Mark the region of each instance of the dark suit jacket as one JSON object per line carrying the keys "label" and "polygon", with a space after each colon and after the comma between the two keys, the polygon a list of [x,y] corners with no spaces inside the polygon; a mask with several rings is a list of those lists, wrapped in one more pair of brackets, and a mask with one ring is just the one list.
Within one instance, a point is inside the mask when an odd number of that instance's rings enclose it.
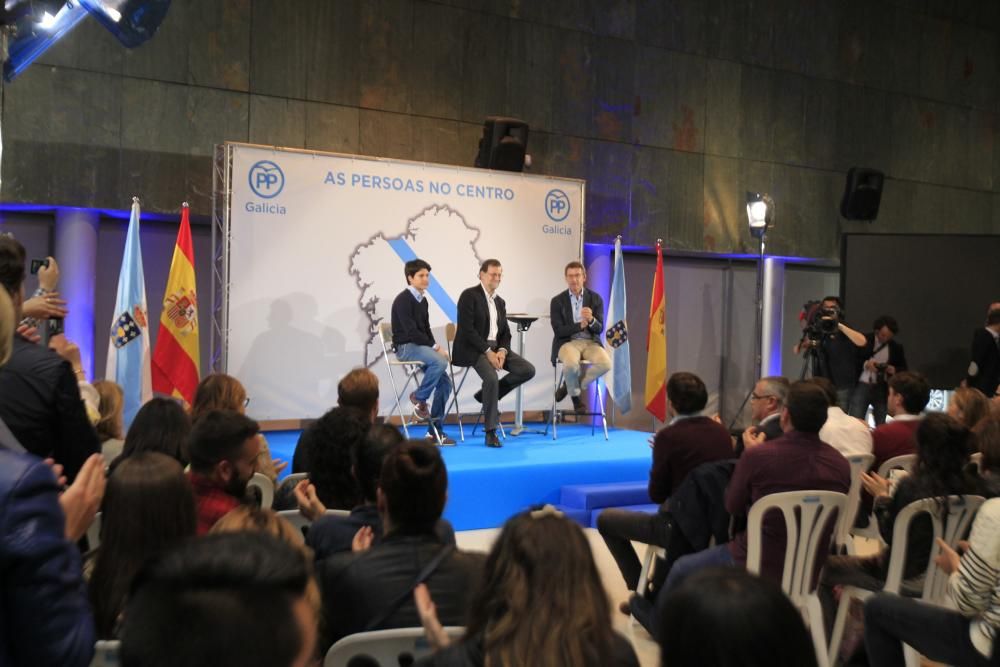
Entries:
{"label": "dark suit jacket", "polygon": [[[758,426],[758,430],[764,433],[765,437],[765,441],[773,440],[784,434],[780,422],[780,414],[779,416],[764,422]],[[745,450],[745,444],[743,440],[742,432],[736,436],[736,445],[735,454],[736,458],[740,458]]]}
{"label": "dark suit jacket", "polygon": [[[408,534],[401,531],[386,535],[381,542],[360,555],[349,553],[330,556],[318,564],[318,577],[322,593],[321,656],[337,640],[350,634],[364,631],[369,623],[377,619],[399,595],[411,589],[419,573],[444,547],[433,533]],[[439,565],[426,582],[441,622],[445,626],[464,626],[473,590],[478,586],[485,560],[485,555],[454,550]],[[412,596],[408,596],[378,629],[421,626]]]}
{"label": "dark suit jacket", "polygon": [[[323,516],[312,523],[306,535],[306,545],[312,548],[317,561],[337,553],[351,551],[354,536],[361,527],[370,526],[373,530],[375,544],[382,540],[382,521],[375,504],[364,504],[352,509],[349,516]],[[455,544],[454,530],[450,522],[442,518],[436,523],[435,532],[439,540],[444,544]]]}
{"label": "dark suit jacket", "polygon": [[976,375],[967,377],[968,386],[977,388],[988,397],[993,396],[1000,381],[1000,349],[992,335],[982,326],[975,331],[971,346],[971,361],[977,365],[978,371]]}
{"label": "dark suit jacket", "polygon": [[[457,366],[473,366],[481,354],[485,353],[489,347],[487,341],[490,322],[487,300],[482,284],[463,290],[457,303],[458,317],[456,336],[453,348],[453,363]],[[511,332],[506,319],[505,301],[497,295],[494,299],[496,305],[498,322],[497,347],[510,350]]]}
{"label": "dark suit jacket", "polygon": [[[552,364],[556,362],[559,350],[562,345],[570,341],[573,335],[581,331],[579,323],[574,322],[572,306],[568,288],[552,298],[550,304],[550,320],[554,335],[551,354]],[[583,293],[583,306],[592,308],[594,320],[586,331],[595,342],[600,343],[604,324],[604,308],[603,301],[600,295],[585,287]]]}

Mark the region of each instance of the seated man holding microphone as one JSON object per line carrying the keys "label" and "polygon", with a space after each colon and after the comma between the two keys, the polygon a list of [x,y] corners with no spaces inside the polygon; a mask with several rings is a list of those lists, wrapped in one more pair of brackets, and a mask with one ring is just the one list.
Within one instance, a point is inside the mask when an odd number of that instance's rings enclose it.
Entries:
{"label": "seated man holding microphone", "polygon": [[[584,266],[579,261],[572,261],[564,268],[564,277],[569,288],[553,297],[550,304],[550,320],[554,335],[552,346],[552,361],[554,365],[557,358],[563,364],[565,381],[556,389],[555,398],[558,403],[569,395],[577,412],[583,412],[581,394],[589,384],[609,371],[611,367],[611,361],[601,342],[604,306],[600,295],[585,287],[586,273]],[[581,375],[581,361],[591,362],[586,372]]]}

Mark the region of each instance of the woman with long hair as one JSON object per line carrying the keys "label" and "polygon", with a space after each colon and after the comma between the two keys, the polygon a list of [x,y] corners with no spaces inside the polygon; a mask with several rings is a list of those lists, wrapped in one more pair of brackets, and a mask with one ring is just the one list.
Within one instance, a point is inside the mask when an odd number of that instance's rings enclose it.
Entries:
{"label": "woman with long hair", "polygon": [[93,387],[97,392],[99,399],[99,420],[95,426],[101,445],[103,458],[110,463],[122,453],[124,441],[123,409],[124,405],[122,388],[114,382],[107,380],[100,380],[93,383]]}
{"label": "woman with long hair", "polygon": [[194,494],[179,462],[161,452],[143,451],[123,459],[109,477],[102,505],[101,526],[101,544],[97,551],[89,584],[89,592],[99,639],[114,638],[128,589],[134,576],[146,560],[195,534],[196,520]]}
{"label": "woman with long hair", "polygon": [[185,468],[190,462],[187,441],[191,428],[191,421],[189,416],[176,400],[160,397],[156,397],[146,402],[136,414],[126,434],[125,441],[121,455],[110,464],[112,470],[123,460],[142,452],[159,452],[176,460]]}
{"label": "woman with long hair", "polygon": [[[197,386],[193,403],[191,407],[191,423],[197,422],[206,413],[217,410],[232,411],[245,415],[249,402],[249,397],[243,385],[234,377],[221,373],[213,373],[203,378]],[[287,463],[272,460],[268,444],[263,435],[258,435],[261,445],[258,457],[256,471],[268,477],[272,482],[276,482],[279,473],[286,467]]]}
{"label": "woman with long hair", "polygon": [[447,637],[437,622],[426,586],[415,589],[417,607],[432,644],[445,647],[421,665],[469,665],[494,667],[520,665],[536,665],[576,667],[638,666],[638,660],[629,642],[612,629],[610,604],[596,567],[588,541],[579,526],[548,506],[541,510],[519,514],[506,522],[487,559],[480,587],[473,599],[464,638],[447,647]]}

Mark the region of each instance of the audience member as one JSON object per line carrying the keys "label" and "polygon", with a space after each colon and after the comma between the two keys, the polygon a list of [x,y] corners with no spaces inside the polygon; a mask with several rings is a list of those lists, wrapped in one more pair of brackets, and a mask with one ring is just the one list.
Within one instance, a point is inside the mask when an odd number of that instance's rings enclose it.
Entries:
{"label": "audience member", "polygon": [[241,504],[246,496],[247,486],[255,471],[260,445],[258,424],[245,416],[231,411],[213,411],[202,416],[192,429],[189,442],[191,461],[189,477],[195,494],[197,513],[197,535],[204,535],[223,516]]}
{"label": "audience member", "polygon": [[370,417],[370,422],[375,423],[378,415],[379,407],[379,384],[378,377],[368,368],[361,367],[353,369],[344,376],[340,381],[337,388],[338,395],[337,400],[338,406],[357,408]]}
{"label": "audience member", "polygon": [[979,389],[960,387],[954,390],[947,406],[947,414],[955,419],[970,429],[974,427],[989,414],[990,408],[989,400]]}
{"label": "audience member", "polygon": [[177,667],[183,665],[210,665],[214,667],[303,667],[314,664],[316,640],[316,616],[307,596],[312,576],[310,562],[301,551],[269,535],[249,532],[210,535],[185,543],[147,565],[136,578],[126,608],[121,636],[121,662],[124,667]]}
{"label": "audience member", "polygon": [[[707,390],[702,380],[692,373],[680,372],[670,376],[666,388],[668,414],[671,418],[666,426],[657,433],[652,444],[652,464],[648,485],[649,497],[655,502],[663,504],[680,485],[691,470],[703,463],[733,458],[732,442],[728,431],[720,424],[701,414],[708,401]],[[641,566],[631,540],[665,547],[668,543],[670,528],[669,514],[662,512],[654,514],[616,509],[606,509],[598,517],[598,530],[616,561],[629,589],[634,591],[639,581]]]}
{"label": "audience member", "polygon": [[326,508],[349,510],[362,502],[362,496],[356,480],[351,472],[352,452],[365,438],[371,425],[366,414],[355,408],[347,407],[337,407],[330,410],[301,432],[293,460],[293,466],[297,472],[307,472],[319,499]]}
{"label": "audience member", "polygon": [[993,396],[1000,387],[1000,308],[995,304],[991,304],[984,327],[976,330],[972,340],[970,352],[970,362],[965,383],[968,387],[977,389],[987,396]]}
{"label": "audience member", "polygon": [[363,541],[371,542],[371,532],[359,530],[358,554],[337,554],[320,561],[318,574],[323,595],[323,634],[320,645],[324,652],[341,637],[358,632],[378,629],[415,626],[420,623],[411,594],[418,583],[426,583],[435,600],[440,618],[446,625],[462,625],[469,609],[471,591],[482,570],[482,555],[463,553],[450,544],[442,544],[435,532],[435,525],[441,517],[447,495],[447,473],[439,449],[423,440],[411,440],[394,447],[383,461],[377,497],[385,533],[381,542],[366,549]]}
{"label": "audience member", "polygon": [[780,422],[780,414],[785,402],[790,384],[786,378],[778,376],[769,376],[757,381],[750,396],[751,419],[754,424],[748,427],[736,443],[736,457],[741,456],[751,438],[754,444],[758,444],[763,441],[775,439],[783,434]]}
{"label": "audience member", "polygon": [[731,568],[712,568],[693,575],[675,590],[665,601],[656,634],[661,648],[661,667],[689,667],[696,664],[702,667],[815,667],[817,660],[813,643],[801,615],[778,585],[765,579]]}
{"label": "audience member", "polygon": [[871,454],[873,450],[873,440],[871,431],[866,423],[857,418],[848,415],[839,407],[836,389],[832,382],[824,377],[814,377],[808,381],[817,385],[827,397],[828,405],[827,419],[819,433],[820,439],[833,447],[846,457],[857,455]]}
{"label": "audience member", "polygon": [[[73,366],[53,351],[15,334],[9,360],[0,370],[0,417],[22,446],[29,452],[43,458],[51,457],[61,464],[68,479],[72,481],[90,455],[100,452],[100,445],[82,400]],[[9,235],[0,237],[0,283],[12,301],[16,322],[23,316],[25,265],[25,251],[20,243]]]}
{"label": "audience member", "polygon": [[[818,433],[827,418],[827,398],[820,388],[806,380],[792,384],[780,418],[784,435],[772,441],[751,445],[737,463],[726,492],[725,507],[733,517],[746,517],[753,503],[766,495],[796,490],[821,490],[846,493],[850,486],[850,465],[839,452],[820,440]],[[742,568],[746,565],[748,532],[744,529],[736,533],[731,542],[680,558],[673,565],[657,601],[659,611],[670,592],[693,573],[707,567],[733,565]],[[784,519],[780,514],[771,513],[763,520],[762,533],[761,575],[780,583],[783,570],[786,533]]]}
{"label": "audience member", "polygon": [[[886,578],[895,522],[900,511],[913,501],[934,497],[942,504],[948,495],[980,494],[985,486],[976,476],[967,470],[967,442],[971,437],[970,431],[952,418],[941,413],[931,413],[921,421],[916,433],[917,460],[912,473],[901,480],[893,491],[890,481],[873,472],[862,474],[862,483],[875,499],[874,509],[880,534],[887,546],[877,553],[869,556],[831,556],[821,577],[820,597],[824,605],[827,624],[831,627],[835,610],[833,599],[833,586],[850,585],[870,590],[880,590]],[[934,534],[931,518],[925,514],[914,518],[910,525],[906,544],[896,546],[907,550],[903,579],[911,579],[926,571]]]}
{"label": "audience member", "polygon": [[904,348],[894,337],[899,331],[899,325],[893,316],[884,315],[877,318],[873,324],[873,333],[865,335],[865,347],[858,351],[861,370],[851,397],[849,412],[850,416],[864,420],[870,404],[876,426],[886,421],[887,407],[888,379],[898,372],[907,370]]}
{"label": "audience member", "polygon": [[[63,479],[57,479],[62,466],[53,466],[26,452],[0,420],[0,611],[0,664],[40,667],[87,667],[93,654],[95,633],[82,575],[79,551],[74,543],[83,536],[99,507],[104,490],[104,463],[97,453],[86,460],[72,485],[60,495]],[[0,290],[0,366],[10,358],[16,318],[13,304],[5,291]]]}
{"label": "audience member", "polygon": [[[272,536],[293,547],[311,561],[313,557],[313,551],[306,545],[302,532],[281,517],[273,509],[264,509],[248,505],[240,505],[219,519],[209,533],[258,532]],[[315,614],[320,612],[320,596],[318,586],[311,577],[305,594]]]}
{"label": "audience member", "polygon": [[188,441],[191,431],[191,419],[180,404],[171,398],[155,397],[147,402],[138,410],[127,432],[121,455],[110,464],[112,470],[123,460],[141,452],[159,452],[176,460],[183,466],[187,466],[190,461]]}
{"label": "audience member", "polygon": [[930,394],[930,384],[922,374],[914,372],[899,372],[890,379],[887,402],[889,415],[893,418],[892,422],[881,425],[873,431],[873,452],[875,456],[873,467],[877,470],[880,465],[890,458],[915,452],[916,447],[914,437],[921,415],[929,400]]}
{"label": "audience member", "polygon": [[92,384],[99,395],[99,420],[95,426],[100,443],[102,455],[107,463],[113,461],[122,454],[124,443],[123,402],[123,390],[115,382],[107,380],[101,380]]}
{"label": "audience member", "polygon": [[[324,515],[326,508],[316,495],[315,487],[306,479],[297,485],[295,493],[301,511],[312,523],[306,536],[306,543],[314,550],[317,561],[335,553],[351,551],[354,538],[358,531],[367,526],[372,530],[374,544],[382,540],[383,528],[377,505],[377,489],[383,461],[389,451],[404,441],[402,434],[394,426],[386,424],[374,424],[352,453],[352,473],[362,493],[363,503],[351,509],[350,516],[338,516]],[[440,519],[435,529],[442,543],[455,543],[454,529],[446,519]]]}
{"label": "audience member", "polygon": [[89,583],[89,591],[98,638],[109,639],[116,637],[120,617],[132,579],[145,562],[195,533],[196,519],[193,492],[180,464],[175,460],[158,452],[147,451],[136,454],[122,461],[109,476],[101,514],[101,543],[98,549]]}
{"label": "audience member", "polygon": [[[245,415],[250,400],[243,385],[234,377],[221,373],[213,373],[203,378],[197,387],[191,410],[191,421],[195,422],[208,412],[217,410],[232,411]],[[268,443],[262,434],[259,434],[260,450],[256,471],[266,476],[273,483],[288,464],[280,460],[272,460]]]}
{"label": "audience member", "polygon": [[879,667],[904,667],[903,642],[911,646],[928,659],[946,664],[984,666],[996,664],[995,638],[1000,627],[1000,597],[996,594],[1000,587],[1000,499],[993,499],[986,502],[979,510],[974,521],[969,542],[961,555],[938,539],[942,552],[935,562],[949,578],[949,593],[955,609],[888,594],[878,594],[865,603],[865,642],[870,663]]}
{"label": "audience member", "polygon": [[416,606],[430,641],[439,651],[420,664],[424,665],[481,667],[485,665],[537,665],[573,667],[638,666],[638,660],[628,640],[612,629],[610,607],[586,537],[577,525],[548,506],[541,510],[520,514],[507,521],[487,557],[481,580],[470,608],[465,637],[452,644],[440,625],[432,593],[421,583],[414,592]]}

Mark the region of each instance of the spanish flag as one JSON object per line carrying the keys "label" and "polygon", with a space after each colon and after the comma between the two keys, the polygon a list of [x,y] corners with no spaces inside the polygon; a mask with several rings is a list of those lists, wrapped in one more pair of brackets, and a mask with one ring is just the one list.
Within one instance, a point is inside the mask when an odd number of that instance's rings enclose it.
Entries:
{"label": "spanish flag", "polygon": [[662,422],[666,420],[666,384],[667,352],[665,328],[665,303],[662,248],[660,239],[657,243],[657,263],[652,292],[647,337],[647,363],[645,389],[646,409]]}
{"label": "spanish flag", "polygon": [[199,344],[196,288],[193,247],[190,227],[188,203],[183,203],[181,221],[164,296],[158,334],[152,360],[152,387],[155,392],[182,398],[191,405],[199,379]]}

